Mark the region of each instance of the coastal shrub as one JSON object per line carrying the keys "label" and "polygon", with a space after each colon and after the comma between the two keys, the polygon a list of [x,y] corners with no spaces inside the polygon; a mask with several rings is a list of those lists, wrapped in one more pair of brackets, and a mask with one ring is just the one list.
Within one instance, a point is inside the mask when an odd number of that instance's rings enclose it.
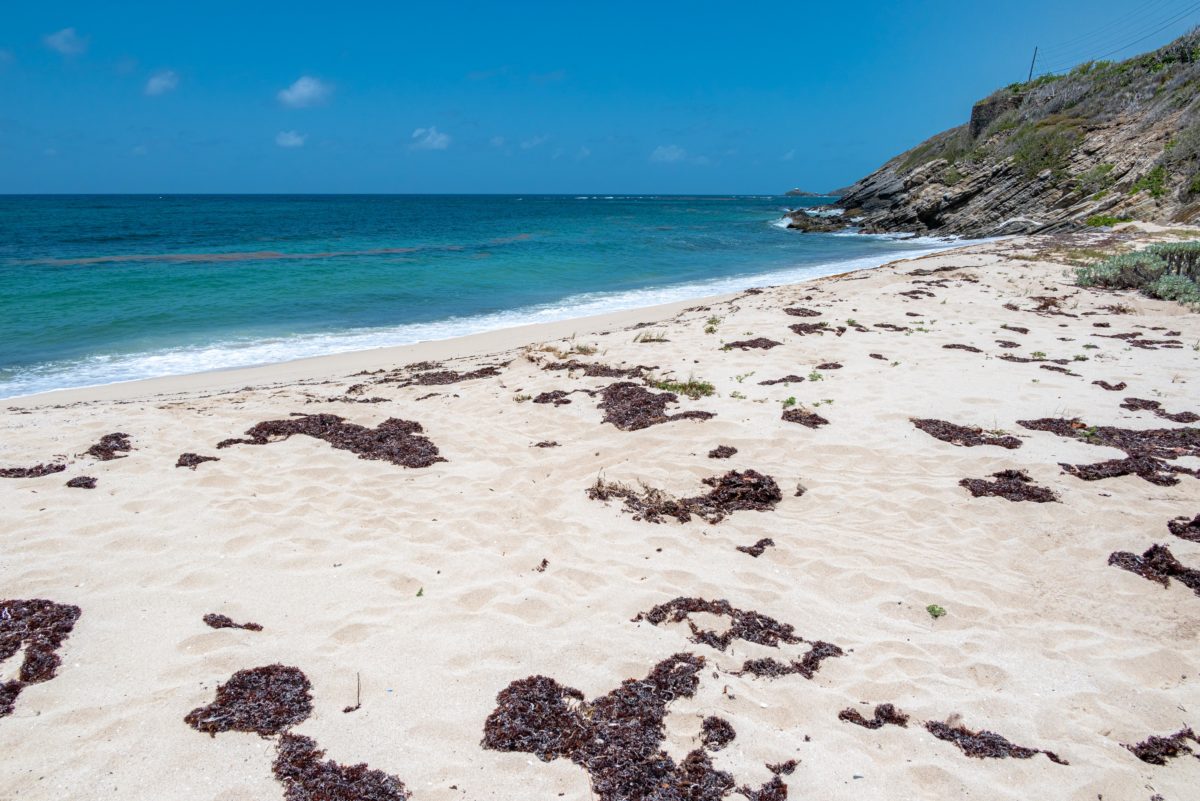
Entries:
{"label": "coastal shrub", "polygon": [[1127,216],[1119,217],[1111,215],[1099,214],[1101,215],[1094,215],[1086,219],[1085,224],[1092,227],[1106,227],[1133,220]]}
{"label": "coastal shrub", "polygon": [[1094,195],[1108,189],[1116,181],[1112,175],[1115,166],[1110,163],[1101,163],[1078,175],[1076,179],[1081,193],[1085,195]]}
{"label": "coastal shrub", "polygon": [[1200,306],[1200,285],[1183,275],[1167,274],[1160,277],[1154,282],[1146,287],[1145,294],[1158,299],[1176,301],[1189,306]]}
{"label": "coastal shrub", "polygon": [[1083,138],[1082,119],[1055,115],[1021,127],[1014,136],[1015,148],[1013,152],[1014,163],[1030,179],[1047,169],[1056,174],[1061,174],[1072,151]]}
{"label": "coastal shrub", "polygon": [[1194,307],[1200,306],[1200,240],[1155,244],[1140,252],[1122,254],[1076,269],[1076,281],[1079,286],[1115,289],[1135,289],[1150,297],[1175,301]]}
{"label": "coastal shrub", "polygon": [[1139,289],[1156,280],[1167,271],[1166,261],[1156,255],[1145,251],[1121,254],[1098,263],[1077,268],[1076,273],[1077,284],[1086,287],[1094,286],[1111,289]]}
{"label": "coastal shrub", "polygon": [[1130,189],[1130,194],[1135,194],[1141,191],[1148,191],[1152,197],[1157,198],[1163,197],[1166,193],[1166,187],[1167,171],[1165,165],[1159,164],[1136,181]]}

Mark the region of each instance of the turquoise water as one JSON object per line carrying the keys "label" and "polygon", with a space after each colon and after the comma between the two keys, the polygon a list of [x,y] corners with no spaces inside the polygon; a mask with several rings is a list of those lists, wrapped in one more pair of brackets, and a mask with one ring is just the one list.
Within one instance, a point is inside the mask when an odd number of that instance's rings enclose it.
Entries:
{"label": "turquoise water", "polygon": [[759,197],[361,196],[0,196],[0,398],[62,388],[247,365],[473,333],[511,325],[580,316],[809,277],[883,262],[897,254],[934,249],[937,243],[848,235],[803,235],[775,226],[785,206],[822,201]]}

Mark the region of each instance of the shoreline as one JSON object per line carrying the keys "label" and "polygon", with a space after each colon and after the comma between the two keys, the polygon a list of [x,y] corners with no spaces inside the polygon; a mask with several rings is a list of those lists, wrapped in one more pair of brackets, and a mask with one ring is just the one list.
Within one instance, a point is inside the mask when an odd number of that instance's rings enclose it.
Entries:
{"label": "shoreline", "polygon": [[[591,333],[589,326],[630,325],[648,321],[648,316],[675,314],[690,305],[721,302],[778,275],[792,272],[800,268],[789,268],[745,277],[744,281],[734,277],[705,282],[746,284],[741,288],[719,293],[690,295],[679,300],[551,320],[498,327],[472,333],[402,344],[353,349],[242,366],[236,366],[40,391],[32,393],[0,397],[0,404],[8,406],[39,406],[95,400],[120,400],[140,396],[139,387],[151,386],[150,394],[231,389],[238,385],[276,380],[299,380],[312,375],[302,371],[311,366],[323,371],[333,369],[332,361],[345,361],[358,371],[367,359],[397,360],[407,353],[407,361],[444,360],[461,345],[473,356],[486,355],[495,345],[482,345],[479,340],[497,338],[506,344],[497,351],[506,351],[529,343],[524,338],[558,339],[573,333]],[[870,257],[831,262],[815,268],[811,277],[772,286],[794,286],[863,271],[881,269],[895,263],[981,247],[999,240],[966,240],[962,245],[946,241],[945,246],[916,251],[910,256],[894,257],[903,252],[881,256],[879,263],[835,272],[820,272],[824,268],[835,269],[876,258]],[[701,290],[705,284],[683,284],[656,288],[660,291],[681,290],[691,285]],[[164,387],[177,382],[188,389]],[[281,378],[264,375],[277,372]]]}

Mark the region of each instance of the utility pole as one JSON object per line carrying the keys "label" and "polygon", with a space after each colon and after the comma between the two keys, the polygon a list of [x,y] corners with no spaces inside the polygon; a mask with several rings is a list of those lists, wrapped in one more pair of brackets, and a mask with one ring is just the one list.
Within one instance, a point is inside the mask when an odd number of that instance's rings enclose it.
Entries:
{"label": "utility pole", "polygon": [[1035,48],[1029,71],[1029,76],[1026,82],[1031,82],[1032,80],[1033,73],[1037,58],[1038,52],[1038,48],[1036,45]]}

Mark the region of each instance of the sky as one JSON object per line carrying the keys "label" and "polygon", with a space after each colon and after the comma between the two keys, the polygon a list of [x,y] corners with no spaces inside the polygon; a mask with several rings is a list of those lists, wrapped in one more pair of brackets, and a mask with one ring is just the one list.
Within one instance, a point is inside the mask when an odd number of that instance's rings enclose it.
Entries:
{"label": "sky", "polygon": [[924,138],[967,120],[973,101],[1027,76],[1034,45],[1043,48],[1038,71],[1105,55],[1118,58],[1157,47],[1200,22],[1200,3],[1172,0],[840,3],[622,2],[304,2],[18,2],[0,1],[0,193],[640,193],[773,194],[794,187],[821,192],[847,185]]}

